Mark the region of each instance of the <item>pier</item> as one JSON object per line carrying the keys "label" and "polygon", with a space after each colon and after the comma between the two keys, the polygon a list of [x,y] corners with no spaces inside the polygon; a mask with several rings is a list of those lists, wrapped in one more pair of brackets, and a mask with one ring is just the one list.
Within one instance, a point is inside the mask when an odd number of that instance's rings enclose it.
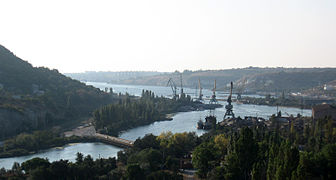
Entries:
{"label": "pier", "polygon": [[132,147],[134,142],[129,140],[124,139],[103,134],[97,133],[94,127],[90,124],[85,124],[87,125],[82,125],[70,131],[64,132],[65,137],[77,136],[82,137],[92,137],[101,142],[123,148],[127,148]]}
{"label": "pier", "polygon": [[133,147],[134,142],[132,141],[120,138],[107,135],[98,133],[95,133],[94,137],[95,137],[99,140],[105,143],[106,143],[116,146],[120,147],[125,148]]}

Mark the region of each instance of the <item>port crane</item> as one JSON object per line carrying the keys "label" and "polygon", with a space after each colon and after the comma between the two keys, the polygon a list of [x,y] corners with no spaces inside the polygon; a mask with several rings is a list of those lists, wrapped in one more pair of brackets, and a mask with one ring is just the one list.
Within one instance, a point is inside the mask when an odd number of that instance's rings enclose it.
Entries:
{"label": "port crane", "polygon": [[201,101],[204,99],[201,97],[203,97],[201,84],[200,79],[199,77],[198,81],[199,91],[199,95],[198,100]]}
{"label": "port crane", "polygon": [[183,88],[182,77],[182,73],[180,73],[180,78],[181,92],[181,97],[184,96]]}
{"label": "port crane", "polygon": [[170,86],[172,90],[173,94],[173,99],[176,99],[177,97],[177,89],[176,85],[172,79],[173,78],[169,78],[169,79],[166,86]]}
{"label": "port crane", "polygon": [[181,87],[180,92],[180,98],[183,99],[187,96],[186,95],[183,90],[183,84],[182,73],[180,73],[180,87],[181,85],[180,89]]}
{"label": "port crane", "polygon": [[226,110],[226,112],[223,119],[224,120],[227,118],[225,117],[230,117],[235,118],[235,116],[232,109],[233,109],[233,105],[231,104],[232,102],[232,96],[233,82],[231,82],[230,95],[229,95],[227,100],[228,104],[225,106]]}
{"label": "port crane", "polygon": [[216,94],[216,79],[214,82],[214,88],[212,89],[213,93],[210,100],[210,104],[217,103]]}
{"label": "port crane", "polygon": [[245,88],[247,81],[247,80],[245,77],[240,84],[237,89],[237,100],[241,100],[241,96]]}

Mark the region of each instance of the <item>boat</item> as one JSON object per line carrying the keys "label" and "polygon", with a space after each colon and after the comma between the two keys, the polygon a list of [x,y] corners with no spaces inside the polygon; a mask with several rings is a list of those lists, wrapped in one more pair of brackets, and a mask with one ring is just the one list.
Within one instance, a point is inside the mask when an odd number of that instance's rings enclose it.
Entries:
{"label": "boat", "polygon": [[210,115],[205,118],[205,122],[204,122],[201,120],[200,119],[197,123],[197,129],[203,129],[208,130],[214,128],[215,128],[217,121],[215,116],[211,115]]}
{"label": "boat", "polygon": [[197,124],[197,129],[203,129],[204,128],[203,123],[204,122],[200,119]]}

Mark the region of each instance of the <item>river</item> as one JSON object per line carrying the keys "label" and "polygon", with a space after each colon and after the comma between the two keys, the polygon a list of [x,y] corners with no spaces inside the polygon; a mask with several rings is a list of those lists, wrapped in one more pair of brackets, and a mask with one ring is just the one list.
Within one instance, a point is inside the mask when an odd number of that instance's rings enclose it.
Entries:
{"label": "river", "polygon": [[[53,148],[41,151],[38,153],[32,155],[0,159],[0,168],[3,167],[10,169],[15,161],[21,163],[32,158],[37,157],[47,158],[51,161],[62,159],[66,159],[70,161],[74,161],[76,157],[76,153],[80,152],[86,155],[90,154],[95,159],[101,157],[107,158],[108,157],[114,157],[121,148],[100,143],[80,143],[76,144],[72,144],[59,148]],[[155,122],[151,124],[131,129],[120,134],[120,137],[129,140],[135,140],[138,138],[150,133],[157,135],[163,132],[170,131],[174,133],[185,132],[196,132],[197,135],[201,135],[207,131],[203,130],[199,130],[196,128],[196,124],[201,118],[202,120],[210,113],[207,109],[203,111],[181,112],[174,115],[172,121],[163,121]],[[132,95],[140,96],[143,88],[152,91],[159,96],[163,96],[170,97],[172,93],[170,87],[146,86],[124,85],[118,85],[105,83],[87,82],[87,84],[101,89],[105,89],[105,87],[112,87],[114,92],[119,93],[125,93],[127,92]],[[258,105],[244,104],[239,104],[233,103],[234,108],[233,110],[236,116],[256,116],[268,119],[271,115],[276,113],[277,109],[276,107]],[[311,110],[302,110],[297,108],[279,107],[283,115],[289,115],[293,114],[295,116],[299,113],[305,116],[311,116]],[[218,121],[222,120],[225,112],[224,105],[222,108],[218,108],[213,112],[217,118]],[[184,92],[192,96],[194,96],[196,89],[184,88]],[[204,97],[209,97],[213,92],[209,90],[203,90]],[[227,93],[218,93],[219,98],[223,98],[227,97]],[[225,101],[218,102],[225,105]],[[257,97],[259,95],[252,95]]]}
{"label": "river", "polygon": [[50,162],[51,161],[54,161],[62,159],[66,159],[73,162],[75,161],[77,152],[81,152],[85,156],[90,154],[94,159],[101,157],[104,158],[112,157],[116,157],[118,151],[122,149],[117,147],[108,145],[101,143],[76,143],[72,144],[69,144],[62,147],[58,147],[40,151],[39,153],[30,155],[16,157],[6,158],[1,158],[0,161],[0,167],[5,167],[3,168],[10,169],[15,161],[21,163],[27,160],[37,157],[44,158],[48,158]]}
{"label": "river", "polygon": [[[125,94],[126,92],[132,95],[139,96],[141,95],[143,89],[146,90],[150,90],[154,92],[155,94],[159,96],[172,97],[172,91],[170,87],[157,86],[137,85],[122,85],[114,84],[99,82],[85,82],[87,85],[91,85],[102,90],[106,88],[113,88],[113,92]],[[194,98],[198,92],[199,90],[191,88],[183,88],[183,92],[190,96]],[[202,89],[202,94],[203,94],[205,98],[210,98],[213,92],[211,90],[207,89]],[[217,93],[217,97],[221,99],[223,98],[227,98],[228,94],[229,93],[220,91],[218,92]],[[258,97],[263,97],[265,96],[255,95],[241,95],[244,97],[245,96]],[[179,87],[177,87],[178,94],[180,91]]]}

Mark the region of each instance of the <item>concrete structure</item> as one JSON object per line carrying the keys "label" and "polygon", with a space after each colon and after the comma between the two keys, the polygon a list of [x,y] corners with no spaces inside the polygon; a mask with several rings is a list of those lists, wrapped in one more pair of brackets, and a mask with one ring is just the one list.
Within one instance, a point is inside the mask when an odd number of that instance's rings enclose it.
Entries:
{"label": "concrete structure", "polygon": [[96,133],[94,137],[103,142],[106,143],[120,147],[125,148],[132,147],[134,143],[133,141],[128,140],[116,137],[111,136],[98,133]]}
{"label": "concrete structure", "polygon": [[75,136],[84,137],[89,137],[94,138],[99,141],[105,143],[113,145],[119,147],[124,148],[128,148],[133,146],[134,142],[129,140],[124,139],[103,134],[97,133],[96,132],[95,128],[90,123],[78,127],[70,131],[64,132],[64,136],[67,137]]}
{"label": "concrete structure", "polygon": [[312,114],[313,120],[321,119],[325,118],[329,116],[335,121],[336,121],[336,107],[329,104],[322,104],[314,106],[313,106],[312,110]]}

